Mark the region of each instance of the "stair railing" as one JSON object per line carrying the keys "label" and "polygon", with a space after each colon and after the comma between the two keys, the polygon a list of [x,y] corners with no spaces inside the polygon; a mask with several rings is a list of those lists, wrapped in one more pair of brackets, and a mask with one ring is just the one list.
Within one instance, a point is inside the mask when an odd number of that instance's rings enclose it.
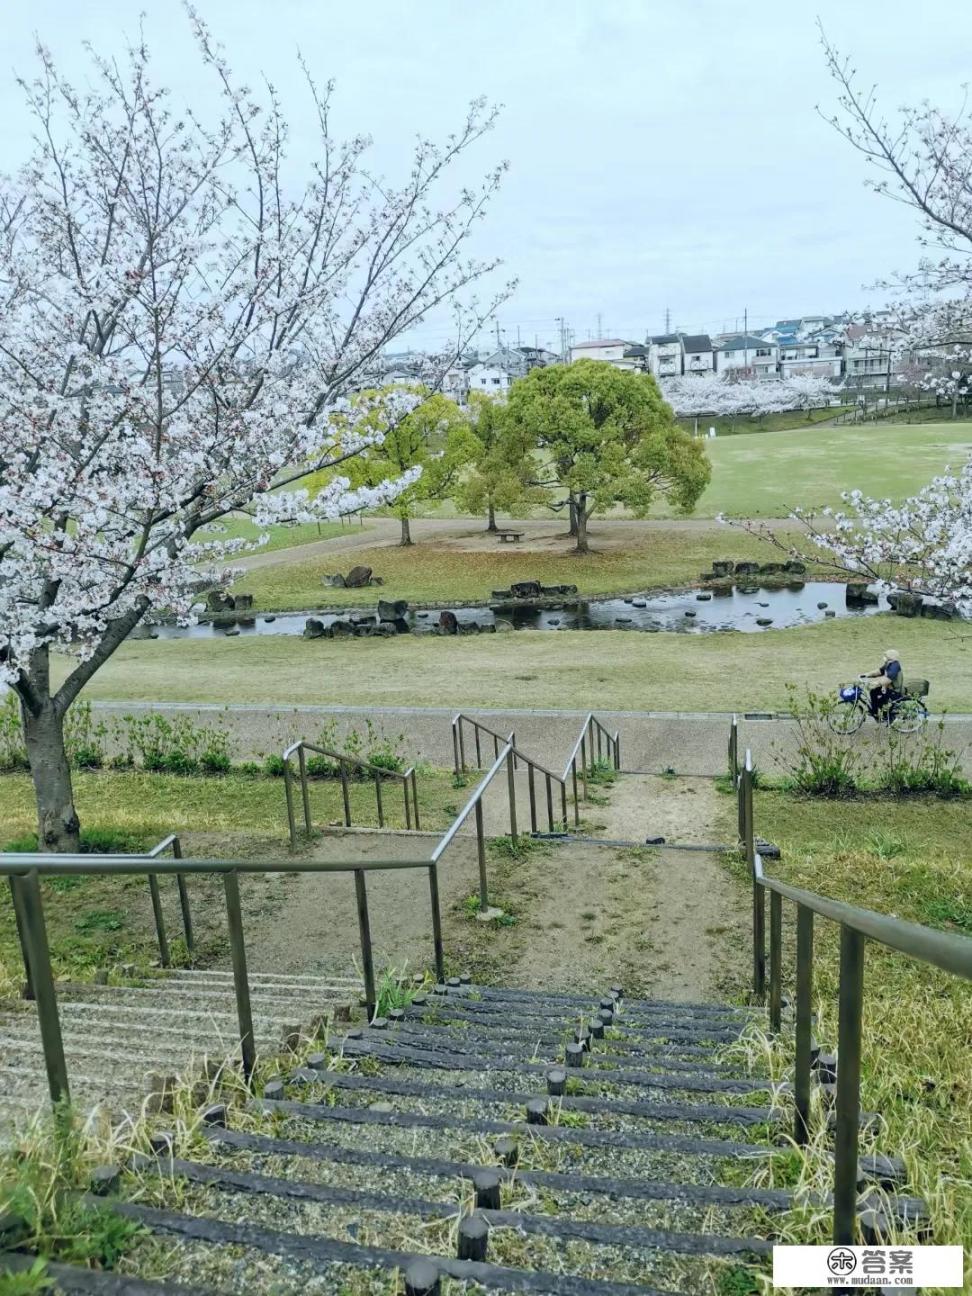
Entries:
{"label": "stair railing", "polygon": [[[466,756],[465,727],[469,728],[475,739],[476,769],[482,769],[482,755],[481,734],[493,740],[494,761],[499,758],[501,747],[511,747],[514,772],[521,763],[527,770],[528,794],[532,834],[540,831],[537,801],[537,774],[543,778],[548,829],[550,833],[567,832],[567,792],[565,779],[517,748],[515,731],[504,736],[472,717],[457,712],[452,721],[454,768],[457,778],[463,777],[468,771]],[[557,814],[554,808],[555,795],[559,805]],[[559,794],[555,794],[555,788],[559,788]]]}
{"label": "stair railing", "polygon": [[[614,770],[619,771],[621,767],[620,742],[619,730],[611,735],[607,728],[592,713],[588,713],[566,763],[563,776],[565,784],[569,777],[571,784],[575,827],[580,824],[580,799],[586,801],[588,797],[588,780],[599,762],[606,760]],[[579,778],[582,791],[582,799],[578,791]]]}
{"label": "stair railing", "polygon": [[492,741],[494,760],[499,755],[500,746],[508,744],[516,746],[516,732],[512,730],[505,736],[478,720],[458,712],[452,719],[452,731],[454,762],[454,768],[457,778],[467,774],[466,729],[471,730],[475,752],[475,769],[483,769],[482,742],[484,738]]}
{"label": "stair railing", "polygon": [[303,740],[297,740],[282,753],[285,794],[291,849],[296,850],[298,842],[298,833],[294,802],[294,774],[292,759],[296,754],[298,766],[297,778],[299,783],[305,831],[309,836],[313,831],[307,763],[307,752],[318,754],[336,763],[341,785],[344,823],[347,828],[352,826],[350,791],[350,771],[356,770],[373,781],[379,829],[384,827],[384,809],[382,783],[398,781],[402,786],[406,829],[420,831],[419,807],[415,768],[411,766],[403,772],[392,770],[346,753],[337,752]]}
{"label": "stair railing", "polygon": [[[9,882],[17,932],[25,974],[23,998],[30,1001],[36,998],[28,948],[27,931],[27,919],[23,909],[22,896],[13,879],[10,875]],[[171,967],[171,952],[167,936],[157,874],[149,873],[148,882],[158,945],[160,966],[165,968]],[[190,903],[184,876],[177,872],[176,877],[179,895],[185,943],[191,960],[195,951]],[[156,859],[171,849],[173,859],[181,859],[181,839],[175,834],[170,834],[142,857],[148,860]],[[40,860],[50,858],[46,855],[39,855]]]}
{"label": "stair railing", "polygon": [[[812,1056],[812,1023],[814,924],[816,915],[840,925],[838,1052],[833,1210],[833,1243],[850,1245],[856,1242],[856,1228],[863,992],[866,941],[870,940],[956,976],[972,980],[972,940],[834,900],[770,877],[765,870],[754,827],[752,757],[748,749],[738,779],[740,845],[750,869],[753,892],[753,993],[758,1002],[768,995],[769,1029],[776,1034],[781,1030],[782,998],[782,901],[787,900],[796,906],[796,1000],[794,1090],[796,1112],[794,1138],[801,1145],[809,1139]],[[770,900],[768,978],[766,951],[765,896]]]}

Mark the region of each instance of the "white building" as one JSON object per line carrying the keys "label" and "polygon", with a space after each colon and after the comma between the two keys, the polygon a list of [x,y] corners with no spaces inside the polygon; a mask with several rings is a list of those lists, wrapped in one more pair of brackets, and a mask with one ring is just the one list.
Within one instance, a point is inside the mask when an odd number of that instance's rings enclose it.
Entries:
{"label": "white building", "polygon": [[467,403],[470,386],[469,379],[469,367],[464,365],[454,365],[443,373],[441,390],[443,394],[462,406]]}
{"label": "white building", "polygon": [[891,384],[900,340],[893,331],[867,324],[850,326],[846,331],[844,349],[845,386],[849,389],[877,388],[888,389]]}
{"label": "white building", "polygon": [[779,373],[781,378],[788,378],[794,376],[809,376],[829,378],[839,378],[843,370],[843,346],[839,343],[819,341],[806,341],[781,344],[779,350]]}
{"label": "white building", "polygon": [[570,358],[571,362],[583,359],[591,359],[612,362],[622,362],[625,358],[625,352],[636,344],[617,338],[592,340],[572,345],[570,349]]}
{"label": "white building", "polygon": [[711,338],[707,335],[690,335],[680,334],[683,357],[683,373],[690,374],[710,373],[714,371],[715,361],[715,355]]}
{"label": "white building", "polygon": [[749,334],[732,334],[717,338],[715,346],[715,371],[719,373],[732,372],[738,379],[753,380],[774,379],[778,377],[779,345],[761,337]]}
{"label": "white building", "polygon": [[683,370],[682,365],[683,353],[681,337],[677,334],[666,334],[649,337],[647,342],[648,350],[648,366],[651,373],[657,378],[681,376]]}
{"label": "white building", "polygon": [[514,376],[504,369],[484,363],[477,363],[466,371],[468,383],[468,391],[477,391],[493,396],[506,396],[514,380]]}

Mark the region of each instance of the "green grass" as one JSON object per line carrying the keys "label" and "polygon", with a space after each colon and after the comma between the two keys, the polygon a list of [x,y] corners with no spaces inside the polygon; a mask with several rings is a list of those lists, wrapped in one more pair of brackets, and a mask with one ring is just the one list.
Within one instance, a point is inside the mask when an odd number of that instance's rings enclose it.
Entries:
{"label": "green grass", "polygon": [[269,541],[254,552],[261,553],[297,546],[311,542],[358,534],[361,528],[358,520],[273,526],[261,528],[243,515],[233,514],[222,523],[223,530],[202,529],[196,537],[198,541],[242,539],[253,541],[263,534],[269,535]]}
{"label": "green grass", "polygon": [[220,702],[381,707],[424,706],[590,709],[781,710],[789,706],[786,684],[791,681],[828,695],[842,681],[879,661],[888,640],[899,647],[908,673],[931,680],[930,706],[967,712],[972,694],[972,640],[948,624],[881,615],[824,622],[813,626],[756,633],[667,634],[603,631],[522,632],[473,637],[336,641],[264,636],[223,640],[139,641],[125,644],[97,674],[84,695],[92,700]]}
{"label": "green grass", "polygon": [[591,542],[596,551],[586,555],[571,554],[565,537],[563,552],[483,550],[464,551],[427,542],[404,549],[394,546],[354,551],[354,563],[370,566],[384,581],[382,588],[338,589],[322,585],[322,578],[338,565],[333,554],[270,566],[247,574],[234,589],[253,594],[257,609],[269,611],[375,606],[379,599],[406,599],[413,603],[469,602],[489,599],[492,589],[508,588],[513,581],[538,580],[543,584],[576,584],[581,594],[613,594],[694,582],[719,559],[775,561],[780,555],[766,542],[733,528],[654,530],[632,548],[598,550],[597,522],[592,525]]}
{"label": "green grass", "polygon": [[[181,834],[187,852],[200,857],[236,857],[261,852],[284,856],[288,843],[283,781],[234,775],[218,778],[184,777],[136,772],[83,772],[74,774],[76,802],[82,824],[103,842],[115,842],[113,849],[143,850],[172,831]],[[148,889],[143,877],[54,878],[41,883],[54,968],[58,975],[88,975],[93,969],[123,962],[146,964],[157,955]],[[30,779],[24,774],[0,774],[0,847],[30,849],[34,814]],[[224,923],[218,886],[209,878],[195,878],[192,887],[202,956],[218,952]],[[444,828],[451,819],[443,807],[454,798],[450,772],[426,771],[416,775],[423,828]],[[19,981],[22,975],[9,889],[0,888],[0,991]],[[311,807],[315,824],[342,821],[340,783],[330,780],[311,782]],[[350,783],[352,823],[377,827],[373,784]],[[386,782],[383,795],[386,825],[404,828],[404,805]],[[178,934],[172,879],[162,881],[164,903],[171,906],[170,941]],[[205,909],[219,915],[218,935],[206,935]]]}
{"label": "green grass", "polygon": [[[745,416],[700,416],[698,422],[699,432],[706,433],[709,427],[715,427],[718,437],[803,429],[832,422],[835,417],[847,411],[849,406],[816,409],[808,412],[795,410],[766,415],[756,418]],[[692,418],[683,418],[678,421],[687,432],[694,433],[696,420]]]}
{"label": "green grass", "polygon": [[874,497],[900,499],[910,496],[946,467],[960,468],[972,452],[972,422],[854,425],[738,435],[708,442],[707,449],[713,467],[712,480],[696,507],[694,516],[787,517],[795,504],[806,508],[840,504],[841,492],[857,488]]}
{"label": "green grass", "polygon": [[[968,983],[869,942],[866,952],[862,1107],[882,1114],[887,1126],[878,1150],[905,1155],[910,1181],[907,1190],[928,1200],[936,1227],[935,1243],[957,1243],[972,1237],[972,1071],[968,1026],[972,1016],[972,988]],[[843,901],[949,931],[972,933],[972,844],[967,803],[930,800],[849,802],[836,818],[833,803],[800,800],[779,791],[760,790],[755,797],[756,831],[782,845],[782,859],[769,867],[773,875]],[[837,1041],[838,930],[834,924],[817,919],[815,941],[815,994],[819,1019],[815,1031],[824,1048],[832,1050]],[[793,908],[784,903],[784,970],[792,997]],[[833,1164],[823,1145],[815,1146],[810,1172],[829,1187]]]}

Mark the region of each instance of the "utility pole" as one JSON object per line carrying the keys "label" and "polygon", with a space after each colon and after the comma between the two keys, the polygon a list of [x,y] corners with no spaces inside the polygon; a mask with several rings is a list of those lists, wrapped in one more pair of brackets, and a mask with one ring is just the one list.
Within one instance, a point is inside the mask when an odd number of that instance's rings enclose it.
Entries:
{"label": "utility pole", "polygon": [[671,314],[670,307],[666,307],[665,314],[665,323],[664,332],[666,335],[670,334],[671,326]]}
{"label": "utility pole", "polygon": [[499,323],[497,319],[495,322],[497,349],[501,348],[500,329]]}
{"label": "utility pole", "polygon": [[597,339],[601,340],[603,336],[602,325],[602,314],[599,312],[597,315]]}
{"label": "utility pole", "polygon": [[555,321],[558,325],[560,338],[560,353],[562,362],[566,364],[567,358],[567,332],[564,317],[557,317]]}
{"label": "utility pole", "polygon": [[517,348],[519,348],[521,344],[521,340],[520,327],[521,326],[517,325],[517,331],[516,329],[517,337]]}
{"label": "utility pole", "polygon": [[744,344],[744,366],[748,371],[748,306],[744,310],[743,324]]}

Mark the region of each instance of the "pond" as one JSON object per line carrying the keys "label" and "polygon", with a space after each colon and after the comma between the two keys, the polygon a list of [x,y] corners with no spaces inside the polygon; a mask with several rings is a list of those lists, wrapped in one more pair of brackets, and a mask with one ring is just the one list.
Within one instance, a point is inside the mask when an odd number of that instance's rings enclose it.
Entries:
{"label": "pond", "polygon": [[[848,605],[845,585],[837,582],[808,581],[779,588],[748,584],[636,595],[627,598],[579,599],[575,597],[541,607],[529,604],[495,603],[488,607],[453,607],[460,625],[475,622],[487,627],[504,620],[517,630],[634,630],[648,632],[704,633],[731,630],[752,632],[811,624],[826,619],[829,612],[839,618],[872,614],[889,608],[883,594],[876,603]],[[307,617],[314,616],[326,627],[336,620],[373,621],[376,614],[367,608],[272,614],[250,612],[231,625],[204,623],[189,628],[162,624],[151,629],[159,638],[222,637],[237,629],[241,635],[302,635]],[[412,611],[396,625],[402,634],[438,624],[439,610]]]}

